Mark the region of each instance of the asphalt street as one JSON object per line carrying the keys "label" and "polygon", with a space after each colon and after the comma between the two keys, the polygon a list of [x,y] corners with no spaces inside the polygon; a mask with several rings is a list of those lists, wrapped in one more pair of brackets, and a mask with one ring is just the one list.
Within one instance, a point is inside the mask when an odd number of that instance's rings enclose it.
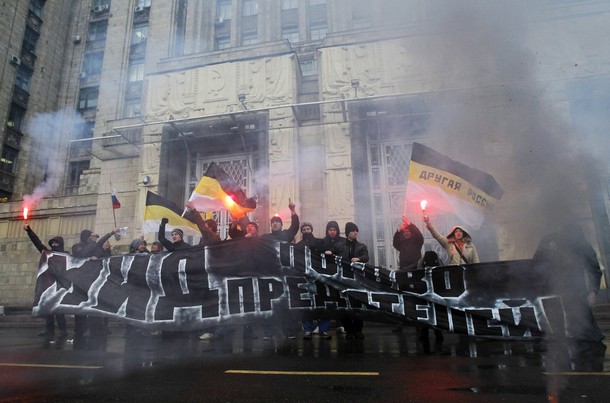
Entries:
{"label": "asphalt street", "polygon": [[[443,344],[437,344],[431,331],[429,346],[419,340],[414,327],[406,326],[399,332],[392,326],[365,322],[364,340],[348,340],[331,329],[332,339],[326,340],[316,336],[311,340],[304,340],[301,333],[294,339],[288,339],[279,334],[272,340],[263,340],[261,326],[255,326],[253,335],[244,332],[244,327],[229,327],[226,337],[202,342],[196,333],[154,334],[128,332],[122,323],[111,321],[109,328],[111,333],[101,340],[87,339],[75,343],[69,338],[45,338],[37,335],[44,327],[43,320],[21,315],[0,316],[0,402],[99,402],[103,401],[226,402],[481,402],[606,402],[610,381],[610,356],[604,343],[574,343],[538,341],[501,341],[474,339],[445,333]],[[610,308],[600,306],[595,313],[608,341],[610,338]]]}

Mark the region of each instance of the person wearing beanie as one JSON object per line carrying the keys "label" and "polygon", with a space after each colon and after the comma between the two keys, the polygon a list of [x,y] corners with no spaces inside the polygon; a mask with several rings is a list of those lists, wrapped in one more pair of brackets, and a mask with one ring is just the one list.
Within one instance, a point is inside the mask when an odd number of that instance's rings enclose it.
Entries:
{"label": "person wearing beanie", "polygon": [[292,242],[299,230],[299,226],[300,224],[298,215],[296,214],[295,205],[289,198],[289,204],[288,206],[291,212],[291,225],[287,230],[283,230],[283,222],[281,218],[277,215],[272,217],[270,221],[271,227],[271,233],[262,235],[261,238],[264,239],[271,239],[286,242]]}
{"label": "person wearing beanie", "polygon": [[[262,235],[260,239],[269,239],[284,242],[292,242],[299,230],[299,217],[296,212],[294,203],[289,198],[289,202],[288,206],[291,212],[291,225],[287,230],[283,230],[283,220],[278,216],[272,217],[270,221],[271,227],[271,233]],[[263,325],[263,331],[264,335],[263,340],[270,341],[276,332],[276,327],[273,325]],[[296,339],[293,328],[290,323],[283,323],[282,326],[284,334],[288,339]]]}
{"label": "person wearing beanie", "polygon": [[446,237],[440,234],[432,225],[428,216],[426,214],[423,218],[427,228],[432,235],[447,252],[448,260],[447,265],[455,265],[475,263],[479,263],[480,262],[476,247],[471,237],[463,227],[459,226],[455,226]]}
{"label": "person wearing beanie", "polygon": [[401,269],[407,269],[412,270],[416,269],[422,256],[421,251],[424,241],[421,231],[405,216],[403,216],[401,224],[393,236],[393,246],[399,253],[399,261],[398,267]]}
{"label": "person wearing beanie", "polygon": [[166,228],[166,224],[170,221],[164,217],[161,221],[159,228],[158,240],[159,240],[165,249],[171,252],[177,250],[183,249],[187,249],[191,247],[191,245],[183,241],[184,232],[179,228],[173,228],[171,231],[172,242],[165,237]]}
{"label": "person wearing beanie", "polygon": [[329,221],[326,226],[326,234],[321,243],[321,250],[323,250],[326,255],[330,255],[335,254],[335,249],[337,244],[346,239],[340,236],[340,229],[338,223],[335,221]]}
{"label": "person wearing beanie", "polygon": [[[341,256],[343,261],[347,261],[351,263],[365,263],[369,261],[368,249],[366,245],[357,241],[359,229],[355,223],[351,222],[347,222],[345,226],[345,232],[346,236],[345,240],[339,243],[336,248],[336,254]],[[343,319],[343,324],[346,334],[346,339],[363,339],[364,337],[362,330],[363,328],[363,321],[352,316],[348,316]]]}
{"label": "person wearing beanie", "polygon": [[[64,246],[64,239],[60,236],[55,236],[48,241],[49,247],[45,246],[26,222],[23,227],[32,242],[39,252],[42,253],[49,250],[55,252],[65,253]],[[65,316],[64,314],[50,314],[45,316],[46,326],[44,331],[37,335],[52,338],[55,334],[55,323],[56,321],[60,332],[59,337],[62,338],[67,336],[67,328]]]}
{"label": "person wearing beanie", "polygon": [[130,249],[129,253],[150,253],[150,252],[147,248],[147,243],[144,239],[143,236],[132,241],[130,245]]}
{"label": "person wearing beanie", "polygon": [[[301,230],[302,240],[297,243],[296,246],[304,248],[306,246],[311,249],[320,250],[322,245],[322,240],[314,236],[313,231],[313,225],[308,222],[303,222],[301,225]],[[317,325],[320,338],[325,339],[331,339],[332,337],[328,332],[330,325],[330,320],[326,319],[317,319]],[[310,319],[302,320],[302,327],[305,332],[303,338],[306,340],[311,340],[313,336],[316,326],[314,320]]]}
{"label": "person wearing beanie", "polygon": [[313,233],[313,227],[311,223],[307,222],[303,222],[301,225],[301,231],[302,239],[295,246],[307,246],[311,249],[321,249],[322,241],[321,239],[315,237]]}

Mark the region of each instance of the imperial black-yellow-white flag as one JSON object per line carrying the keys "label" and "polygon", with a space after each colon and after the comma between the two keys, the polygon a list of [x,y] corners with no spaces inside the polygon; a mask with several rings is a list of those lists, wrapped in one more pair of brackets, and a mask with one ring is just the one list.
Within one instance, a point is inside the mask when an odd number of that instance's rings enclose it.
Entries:
{"label": "imperial black-yellow-white flag", "polygon": [[248,198],[239,185],[218,165],[214,162],[212,162],[205,174],[201,179],[194,190],[189,200],[198,211],[209,211],[228,210],[234,218],[241,218],[256,208],[256,203],[254,199]]}
{"label": "imperial black-yellow-white flag", "polygon": [[496,181],[491,175],[454,160],[434,150],[419,143],[414,143],[409,168],[407,191],[407,202],[419,203],[425,199],[430,207],[455,214],[472,228],[477,229],[481,226],[485,212],[492,210],[503,194],[502,190]]}
{"label": "imperial black-yellow-white flag", "polygon": [[170,231],[176,228],[181,229],[185,235],[196,236],[201,236],[198,226],[193,222],[181,216],[182,210],[174,203],[148,190],[147,195],[143,226],[142,230],[146,233],[154,233],[158,231],[162,218],[167,218],[168,222],[165,230]]}

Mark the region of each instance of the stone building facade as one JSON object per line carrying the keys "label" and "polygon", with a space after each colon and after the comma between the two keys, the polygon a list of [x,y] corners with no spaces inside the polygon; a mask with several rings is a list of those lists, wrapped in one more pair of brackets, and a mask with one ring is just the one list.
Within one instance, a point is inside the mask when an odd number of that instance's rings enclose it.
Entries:
{"label": "stone building facade", "polygon": [[[143,234],[150,243],[157,234],[142,232],[146,192],[151,191],[182,205],[209,164],[215,160],[256,199],[259,207],[251,216],[265,231],[270,215],[280,214],[288,226],[288,202],[294,200],[301,219],[313,223],[315,235],[322,237],[327,220],[355,221],[376,265],[397,267],[391,238],[404,213],[423,229],[420,207],[404,204],[411,145],[419,141],[459,161],[493,174],[505,192],[502,202],[481,228],[472,231],[483,261],[530,258],[540,237],[569,219],[583,225],[605,267],[609,248],[608,195],[609,164],[602,159],[603,133],[610,125],[603,108],[610,100],[602,89],[610,87],[608,55],[602,51],[610,39],[604,21],[610,12],[606,2],[537,1],[522,5],[457,2],[342,0],[130,0],[52,1],[21,0],[2,4],[3,26],[0,54],[6,57],[0,77],[0,136],[3,146],[0,187],[4,203],[0,203],[0,306],[30,304],[38,255],[23,231],[22,207],[31,206],[29,223],[43,240],[61,233],[70,247],[85,227],[104,234],[115,226],[128,227],[128,236],[113,242],[115,253],[125,253],[131,240]],[[436,226],[447,231],[457,219],[431,207],[430,213]],[[223,238],[231,220],[226,214],[215,211]],[[113,211],[110,200],[111,189],[115,188],[122,207]],[[426,249],[438,249],[437,243],[426,234]],[[12,55],[26,61],[17,65]]]}

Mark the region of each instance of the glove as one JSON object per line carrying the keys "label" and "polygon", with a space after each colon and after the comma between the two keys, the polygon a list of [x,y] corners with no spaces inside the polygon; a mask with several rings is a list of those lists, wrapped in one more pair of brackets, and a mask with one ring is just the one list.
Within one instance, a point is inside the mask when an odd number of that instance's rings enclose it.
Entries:
{"label": "glove", "polygon": [[164,217],[163,219],[162,217],[161,223],[162,225],[166,225],[169,221],[168,219]]}

